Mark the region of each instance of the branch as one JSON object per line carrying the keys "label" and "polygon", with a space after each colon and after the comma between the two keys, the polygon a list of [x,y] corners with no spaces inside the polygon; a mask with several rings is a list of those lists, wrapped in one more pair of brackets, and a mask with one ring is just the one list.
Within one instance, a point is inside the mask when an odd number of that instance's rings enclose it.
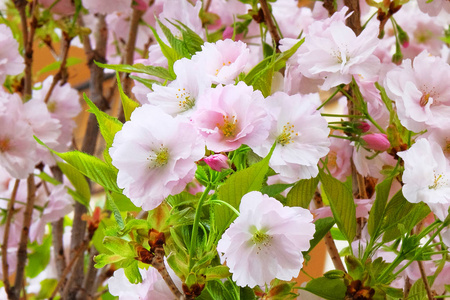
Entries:
{"label": "branch", "polygon": [[44,102],[45,103],[47,103],[57,83],[58,83],[62,78],[64,83],[64,74],[68,72],[66,66],[68,54],[70,47],[70,45],[72,38],[67,35],[67,34],[63,32],[63,36],[64,36],[61,42],[61,51],[60,55],[61,63],[58,72],[54,75],[52,83],[45,97]]}
{"label": "branch", "polygon": [[8,204],[6,216],[6,220],[4,232],[3,242],[1,246],[2,260],[3,282],[4,282],[5,290],[10,299],[10,292],[9,271],[9,267],[7,259],[7,253],[9,234],[12,217],[14,213],[14,205],[16,196],[20,181],[19,179],[16,179],[14,185],[10,200]]}
{"label": "branch", "polygon": [[346,25],[352,29],[355,32],[356,36],[360,34],[362,30],[360,18],[360,11],[359,0],[344,0],[344,5],[348,7],[349,9],[347,15],[353,12],[346,20]]}
{"label": "branch", "polygon": [[29,230],[31,222],[35,199],[36,189],[34,175],[30,174],[27,179],[27,202],[25,207],[23,223],[17,256],[17,261],[16,274],[13,292],[15,293],[16,299],[19,299],[23,283],[26,263],[27,261],[27,246],[29,238]]}
{"label": "branch", "polygon": [[432,300],[434,299],[426,274],[423,265],[422,261],[417,261],[419,268],[422,280],[424,284],[424,288],[425,288],[427,294],[428,300]]}
{"label": "branch", "polygon": [[[332,237],[330,232],[327,232],[327,233],[324,238],[328,253],[329,254],[334,266],[337,270],[341,270],[345,272],[346,272],[345,268],[343,264],[336,246],[333,238]],[[314,196],[314,201],[317,209],[318,208],[323,207],[323,202],[320,193],[316,192]]]}
{"label": "branch", "polygon": [[162,277],[175,297],[177,298],[175,299],[183,299],[185,298],[181,292],[180,292],[171,278],[165,266],[164,261],[164,251],[163,247],[157,247],[154,252],[155,252],[155,256],[153,258],[152,263],[151,263],[153,267],[155,267]]}
{"label": "branch", "polygon": [[280,52],[279,47],[280,36],[275,25],[274,24],[271,13],[268,7],[266,0],[259,0],[264,16],[264,21],[266,24],[270,33],[272,38],[274,41],[276,45],[276,50],[278,53]]}
{"label": "branch", "polygon": [[[75,254],[67,266],[62,273],[62,275],[59,280],[50,297],[49,300],[51,300],[55,297],[58,292],[58,290],[62,287],[67,276],[72,269],[72,268],[81,256],[86,249],[88,245],[88,241],[83,241],[83,242],[78,248],[75,253]],[[64,299],[64,297],[61,298]]]}

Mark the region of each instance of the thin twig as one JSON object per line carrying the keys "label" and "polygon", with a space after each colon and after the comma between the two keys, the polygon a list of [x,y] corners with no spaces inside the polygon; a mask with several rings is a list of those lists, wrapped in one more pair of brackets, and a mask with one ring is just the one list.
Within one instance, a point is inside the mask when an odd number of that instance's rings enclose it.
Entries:
{"label": "thin twig", "polygon": [[408,296],[412,286],[411,282],[408,276],[407,275],[405,279],[403,299],[408,299]]}
{"label": "thin twig", "polygon": [[36,189],[34,175],[30,174],[27,179],[27,202],[25,207],[23,223],[17,255],[17,261],[16,274],[14,286],[14,292],[17,300],[19,298],[23,283],[27,258],[27,246],[29,238],[29,230],[31,222],[35,199]]}
{"label": "thin twig", "polygon": [[152,262],[152,266],[155,267],[162,277],[173,294],[176,298],[177,299],[184,299],[184,295],[180,292],[171,278],[165,266],[164,259],[164,251],[163,247],[157,247],[155,250],[155,255],[153,258]]}
{"label": "thin twig", "polygon": [[67,276],[72,269],[72,268],[81,256],[86,249],[88,245],[88,241],[83,241],[83,242],[78,248],[75,252],[75,254],[71,259],[71,260],[67,266],[64,270],[61,277],[53,291],[49,299],[50,300],[52,300],[56,295],[61,286],[63,285],[65,281]]}
{"label": "thin twig", "polygon": [[64,78],[63,74],[66,72],[66,66],[68,55],[72,38],[66,35],[68,34],[63,33],[63,38],[61,42],[61,53],[60,55],[61,59],[61,63],[58,72],[54,75],[52,83],[45,97],[44,102],[44,104],[48,102],[53,91],[56,85],[60,80]]}
{"label": "thin twig", "polygon": [[360,11],[359,0],[344,0],[344,5],[348,7],[349,9],[348,14],[352,12],[353,12],[346,20],[346,25],[352,29],[355,33],[356,35],[360,34],[362,30],[360,16]]}
{"label": "thin twig", "polygon": [[[338,270],[346,271],[341,259],[335,243],[333,238],[332,237],[330,232],[328,232],[325,236],[325,238],[324,238],[328,253],[329,254],[335,268]],[[316,192],[314,196],[314,200],[316,208],[324,207],[323,206],[323,202],[320,193]]]}
{"label": "thin twig", "polygon": [[2,260],[3,282],[4,282],[5,290],[9,296],[10,292],[9,269],[7,258],[7,254],[9,235],[10,227],[12,219],[14,212],[14,205],[16,196],[20,181],[19,179],[16,179],[14,185],[10,200],[8,204],[6,216],[6,221],[5,225],[4,232],[3,242],[1,246]]}
{"label": "thin twig", "polygon": [[279,47],[280,43],[279,43],[281,38],[275,25],[273,21],[272,16],[267,4],[266,0],[259,0],[264,16],[264,21],[267,26],[272,38],[276,45],[276,48],[277,52],[280,52]]}
{"label": "thin twig", "polygon": [[422,280],[424,284],[424,288],[425,288],[427,294],[428,300],[432,300],[434,299],[426,274],[423,265],[422,261],[417,261],[419,268]]}

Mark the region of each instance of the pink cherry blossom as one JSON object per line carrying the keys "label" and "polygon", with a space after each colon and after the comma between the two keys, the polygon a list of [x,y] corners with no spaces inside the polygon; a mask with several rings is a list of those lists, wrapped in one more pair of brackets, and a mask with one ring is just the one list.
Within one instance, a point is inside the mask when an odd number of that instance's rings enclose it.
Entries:
{"label": "pink cherry blossom", "polygon": [[117,180],[118,187],[124,188],[123,193],[130,198],[135,205],[147,210],[155,209],[168,195],[180,193],[194,177],[196,166],[195,162],[204,156],[204,143],[193,126],[189,123],[179,118],[173,118],[158,108],[150,105],[145,105],[136,109],[131,116],[131,120],[125,123],[121,131],[116,134],[113,144],[109,151],[112,158],[112,164],[119,169]]}
{"label": "pink cherry blossom", "polygon": [[116,11],[122,11],[126,10],[131,7],[132,0],[82,0],[83,5],[89,12],[93,14],[97,13],[104,14],[108,14],[112,13]]}
{"label": "pink cherry blossom", "polygon": [[298,94],[290,96],[283,92],[279,92],[267,98],[266,103],[273,120],[271,126],[269,137],[251,149],[260,156],[266,156],[274,143],[276,143],[274,151],[270,160],[269,164],[286,182],[294,182],[300,179],[304,179],[314,177],[318,174],[318,165],[319,159],[328,153],[330,142],[328,138],[329,131],[327,122],[316,109],[319,99],[317,94],[312,94],[305,96]]}
{"label": "pink cherry blossom", "polygon": [[[203,38],[204,36],[204,32],[202,24],[202,21],[199,16],[202,6],[202,2],[197,0],[193,6],[190,1],[182,0],[164,0],[163,9],[161,14],[159,14],[159,19],[165,26],[169,28],[174,35],[180,37],[181,35],[180,31],[173,25],[169,22],[173,22],[178,25],[177,21],[182,23]],[[166,40],[165,36],[159,26],[157,26],[158,35],[165,41]]]}
{"label": "pink cherry blossom", "polygon": [[426,13],[430,16],[436,16],[443,10],[444,10],[448,13],[450,13],[450,2],[446,0],[435,0],[431,1],[425,0],[417,0],[418,6],[422,12]]}
{"label": "pink cherry blossom", "polygon": [[173,67],[178,79],[172,81],[168,86],[163,86],[155,84],[152,87],[154,91],[153,93],[148,93],[147,96],[148,102],[153,105],[157,106],[170,115],[175,116],[178,114],[182,114],[188,118],[196,108],[196,102],[205,89],[211,87],[211,81],[205,76],[196,70],[195,63],[190,60],[184,58],[175,62]]}
{"label": "pink cherry blossom", "polygon": [[37,161],[36,154],[36,142],[33,137],[33,130],[28,121],[23,113],[23,105],[20,97],[16,94],[9,94],[0,91],[0,128],[9,130],[0,130],[0,166],[3,166],[9,173],[12,176],[19,179],[24,179],[32,172]]}
{"label": "pink cherry blossom", "polygon": [[[345,139],[335,138],[331,138],[330,150],[328,154],[327,153],[327,158],[322,160],[327,162],[326,166],[331,175],[341,181],[345,181],[347,177],[351,174],[351,159],[353,151],[353,147],[350,145],[350,141]],[[338,132],[333,132],[334,135],[343,135],[342,133]],[[321,165],[323,163],[318,163]]]}
{"label": "pink cherry blossom", "polygon": [[19,46],[18,42],[14,38],[10,28],[4,24],[0,24],[0,43],[2,46],[0,49],[0,82],[2,85],[5,80],[7,75],[18,75],[23,71],[25,66],[24,61],[18,50]]}
{"label": "pink cherry blossom", "polygon": [[237,149],[243,144],[253,147],[259,145],[268,137],[270,124],[270,118],[264,106],[264,99],[260,91],[253,91],[253,88],[240,81],[237,85],[219,86],[206,90],[198,100],[198,108],[192,116],[192,122],[199,130],[201,135],[205,138],[208,149],[216,152],[231,151]]}
{"label": "pink cherry blossom", "polygon": [[229,39],[225,40],[220,40],[215,43],[205,43],[202,47],[202,51],[197,53],[191,59],[196,63],[201,72],[205,72],[212,82],[216,84],[231,84],[240,73],[243,72],[249,62],[250,54],[250,50],[248,49],[246,44],[241,41],[233,41]]}
{"label": "pink cherry blossom", "polygon": [[39,0],[39,4],[40,2],[44,7],[48,8],[52,5],[53,5],[50,11],[56,14],[63,15],[71,15],[75,13],[75,8],[74,4],[72,0],[60,0],[55,3],[55,0]]}
{"label": "pink cherry blossom", "polygon": [[318,31],[315,24],[310,25],[309,34],[305,37],[305,42],[299,50],[298,61],[298,67],[301,73],[305,76],[314,79],[325,79],[320,89],[327,90],[342,83],[346,84],[350,82],[353,76],[359,76],[363,78],[369,78],[375,75],[379,66],[379,60],[373,53],[379,42],[377,37],[378,33],[378,26],[374,23],[370,23],[358,37],[350,28],[345,25],[344,21],[334,21],[322,31]]}
{"label": "pink cherry blossom", "polygon": [[398,161],[386,152],[383,152],[370,159],[368,159],[374,155],[374,153],[367,150],[362,147],[354,148],[353,155],[352,155],[355,166],[359,174],[364,176],[368,176],[380,179],[384,178],[385,175],[382,174],[382,170],[387,166],[395,166]]}
{"label": "pink cherry blossom", "polygon": [[450,205],[450,164],[444,155],[440,145],[422,138],[415,142],[407,151],[398,152],[398,155],[404,160],[405,170],[403,174],[403,194],[408,201],[414,203],[423,202],[429,205],[431,209],[439,219],[444,220],[448,213],[448,209]]}
{"label": "pink cherry blossom", "polygon": [[240,215],[225,232],[218,244],[217,249],[221,257],[222,262],[225,261],[232,274],[232,279],[240,286],[248,286],[252,288],[257,285],[269,284],[275,277],[282,280],[290,280],[298,275],[302,267],[303,259],[302,251],[309,249],[309,242],[313,237],[315,229],[312,215],[308,210],[298,207],[284,207],[278,200],[254,191],[243,196],[240,205]]}
{"label": "pink cherry blossom", "polygon": [[215,155],[211,155],[202,159],[204,162],[214,170],[219,172],[223,169],[229,169],[230,167],[228,163],[228,157],[222,154],[213,154]]}
{"label": "pink cherry blossom", "polygon": [[450,112],[450,87],[448,83],[448,78],[450,78],[450,66],[445,61],[438,57],[430,56],[425,50],[414,59],[413,63],[408,59],[403,62],[402,65],[390,71],[386,74],[385,85],[386,91],[389,97],[395,101],[399,118],[402,124],[408,129],[417,132],[427,129],[429,127],[436,127],[445,128],[450,126],[450,120],[448,116]]}
{"label": "pink cherry blossom", "polygon": [[386,134],[378,133],[372,133],[362,136],[362,138],[366,144],[364,146],[370,149],[377,151],[384,151],[388,150],[391,146]]}
{"label": "pink cherry blossom", "polygon": [[[132,300],[130,299],[149,300],[155,299],[162,300],[171,300],[175,297],[157,270],[151,266],[147,269],[139,269],[142,279],[142,283],[134,284],[130,283],[122,268],[115,271],[113,276],[107,280],[109,292],[114,296],[118,296],[120,300]],[[166,263],[166,267],[168,270],[170,276],[179,290],[182,290],[182,282],[175,274],[171,268]]]}

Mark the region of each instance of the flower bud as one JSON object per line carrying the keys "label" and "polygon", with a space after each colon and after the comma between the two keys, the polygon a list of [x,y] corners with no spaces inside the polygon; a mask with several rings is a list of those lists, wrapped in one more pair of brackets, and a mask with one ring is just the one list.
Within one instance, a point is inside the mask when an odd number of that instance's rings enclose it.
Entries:
{"label": "flower bud", "polygon": [[407,33],[399,26],[397,26],[398,34],[398,38],[401,45],[405,48],[407,48],[409,45],[409,37]]}
{"label": "flower bud", "polygon": [[357,126],[357,128],[361,130],[362,133],[364,133],[370,130],[370,125],[366,122],[360,122]]}
{"label": "flower bud", "polygon": [[367,148],[369,148],[378,151],[384,151],[388,150],[391,146],[386,134],[378,133],[371,133],[373,134],[368,134],[363,136],[362,138],[366,143]]}
{"label": "flower bud", "polygon": [[229,169],[228,158],[228,157],[222,154],[215,154],[210,156],[209,156],[202,159],[204,162],[214,170],[219,172],[223,169]]}

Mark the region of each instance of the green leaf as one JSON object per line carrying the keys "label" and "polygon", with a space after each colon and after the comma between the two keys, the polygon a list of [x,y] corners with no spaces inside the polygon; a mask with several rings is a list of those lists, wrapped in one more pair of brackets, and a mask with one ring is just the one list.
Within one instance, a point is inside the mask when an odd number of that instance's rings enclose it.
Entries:
{"label": "green leaf", "polygon": [[[269,169],[269,161],[274,149],[275,144],[268,155],[264,159],[259,162],[254,164],[248,168],[237,172],[230,176],[222,186],[218,189],[218,197],[219,199],[228,203],[238,210],[240,203],[242,197],[249,192],[260,190],[264,181],[266,174]],[[215,225],[218,233],[222,233],[236,217],[234,213],[229,209],[225,209],[218,205],[214,205]]]}
{"label": "green leaf", "polygon": [[96,105],[87,97],[85,93],[83,95],[85,101],[90,108],[88,111],[92,113],[96,116],[99,125],[100,131],[107,145],[107,148],[111,147],[116,133],[121,130],[123,125],[118,119],[113,117],[98,109]]}
{"label": "green leaf", "polygon": [[347,288],[344,283],[343,279],[331,279],[324,277],[319,277],[308,282],[305,288],[301,288],[303,289],[328,300],[340,300],[344,299],[346,294]]}
{"label": "green leaf", "polygon": [[138,212],[142,210],[142,208],[138,207],[137,207],[132,203],[130,199],[121,193],[113,192],[109,193],[114,200],[114,204],[115,203],[120,212],[124,212],[131,211]]}
{"label": "green leaf", "polygon": [[325,218],[319,219],[314,222],[315,226],[315,231],[313,239],[310,242],[310,248],[305,252],[303,253],[305,254],[309,253],[323,238],[327,232],[329,232],[335,223],[334,219],[332,217],[329,217]]}
{"label": "green leaf", "polygon": [[288,188],[293,186],[293,184],[272,184],[274,185],[264,186],[261,190],[261,191],[263,194],[267,194],[269,197],[273,197],[279,194]]}
{"label": "green leaf", "polygon": [[89,185],[84,175],[77,170],[77,169],[70,165],[66,163],[62,162],[58,162],[57,164],[58,166],[74,187],[77,193],[83,198],[84,202],[87,206],[89,204],[91,196],[90,189]]}
{"label": "green leaf", "polygon": [[123,229],[124,227],[124,222],[119,210],[114,201],[114,200],[108,191],[106,191],[108,207],[113,213],[116,221],[120,229]]}
{"label": "green leaf", "polygon": [[168,70],[162,67],[154,66],[146,66],[142,64],[127,65],[123,65],[119,64],[115,65],[103,64],[95,61],[96,65],[102,68],[114,70],[119,72],[132,73],[143,73],[148,75],[155,76],[161,78],[165,80],[175,80],[175,75]]}
{"label": "green leaf", "polygon": [[211,280],[227,278],[227,277],[231,276],[231,274],[228,267],[223,265],[218,265],[216,266],[207,268],[204,274],[206,277],[206,281],[210,281]]}
{"label": "green leaf", "polygon": [[[96,182],[108,190],[116,192],[121,193],[121,189],[119,189],[116,182],[117,180],[117,170],[112,166],[107,164],[99,159],[95,157],[82,152],[77,151],[73,151],[64,153],[60,153],[50,149],[47,147],[51,152],[57,155],[78,170],[83,174],[95,182]],[[36,141],[40,144],[46,147],[44,143],[35,137]]]}
{"label": "green leaf", "polygon": [[277,71],[285,67],[287,61],[298,49],[304,42],[305,40],[305,38],[303,38],[292,47],[288,50],[281,53],[277,58],[274,65],[274,70]]}
{"label": "green leaf", "polygon": [[35,298],[35,300],[40,300],[49,299],[52,294],[53,291],[56,287],[58,283],[58,280],[56,279],[45,279],[40,282],[41,289],[40,289],[38,294]]}
{"label": "green leaf", "polygon": [[235,290],[227,288],[226,288],[224,284],[219,280],[215,280],[211,281],[207,281],[205,290],[207,290],[210,295],[212,299],[219,300],[236,300],[236,299],[232,293]]}
{"label": "green leaf", "polygon": [[376,185],[375,192],[376,190],[376,198],[374,203],[370,211],[368,222],[368,232],[372,239],[377,239],[379,234],[379,229],[381,228],[384,215],[385,214],[386,204],[389,196],[389,192],[393,181],[393,177],[388,177],[380,183]]}
{"label": "green leaf", "polygon": [[351,244],[356,234],[356,210],[352,192],[340,181],[320,170],[319,175],[320,180],[322,183],[325,194],[327,195],[334,218],[338,227],[344,235]]}
{"label": "green leaf", "polygon": [[50,248],[52,244],[52,235],[47,235],[44,239],[42,244],[38,245],[37,243],[33,243],[29,248],[28,258],[28,262],[26,266],[26,273],[27,277],[33,278],[40,274],[47,266],[50,260]]}
{"label": "green leaf", "polygon": [[194,54],[202,50],[201,47],[204,43],[203,39],[194,31],[184,24],[177,20],[178,25],[175,24],[169,21],[172,24],[179,29],[182,34],[182,40],[184,43],[189,53],[193,55]]}
{"label": "green leaf", "polygon": [[[46,66],[37,72],[37,74],[38,76],[44,73],[58,70],[59,69],[61,65],[61,61],[56,61]],[[66,63],[66,67],[69,67],[80,63],[84,61],[80,58],[76,57],[68,57]]]}
{"label": "green leaf", "polygon": [[153,84],[161,85],[161,82],[160,82],[156,80],[149,79],[138,77],[139,76],[130,75],[129,77],[132,79],[137,81],[141,83],[151,90],[153,91]]}
{"label": "green leaf", "polygon": [[139,108],[139,103],[133,100],[126,95],[123,90],[122,87],[119,74],[120,73],[116,72],[116,76],[117,80],[118,88],[122,104],[125,118],[126,121],[129,121],[132,113],[138,106]]}
{"label": "green leaf", "polygon": [[314,178],[306,179],[299,180],[289,192],[287,198],[286,205],[291,207],[296,206],[302,207],[304,208],[308,208],[311,201],[313,197],[319,181],[319,177]]}
{"label": "green leaf", "polygon": [[184,41],[178,39],[173,35],[168,27],[167,27],[157,19],[158,24],[162,30],[168,41],[173,50],[177,53],[178,59],[184,58],[185,57],[190,59],[191,58],[191,54],[188,49]]}
{"label": "green leaf", "polygon": [[134,258],[135,254],[134,247],[130,245],[130,242],[118,237],[110,236],[106,236],[103,241],[103,244],[108,250],[125,258]]}
{"label": "green leaf", "polygon": [[124,268],[124,272],[129,281],[133,284],[137,284],[142,282],[142,277],[140,273],[138,265],[138,261],[135,261],[128,266]]}
{"label": "green leaf", "polygon": [[160,47],[163,54],[166,58],[168,60],[169,72],[173,78],[168,80],[172,80],[176,77],[173,71],[173,65],[176,60],[180,59],[180,58],[175,50],[171,48],[162,41],[157,32],[152,26],[148,26],[152,31],[154,36]]}

